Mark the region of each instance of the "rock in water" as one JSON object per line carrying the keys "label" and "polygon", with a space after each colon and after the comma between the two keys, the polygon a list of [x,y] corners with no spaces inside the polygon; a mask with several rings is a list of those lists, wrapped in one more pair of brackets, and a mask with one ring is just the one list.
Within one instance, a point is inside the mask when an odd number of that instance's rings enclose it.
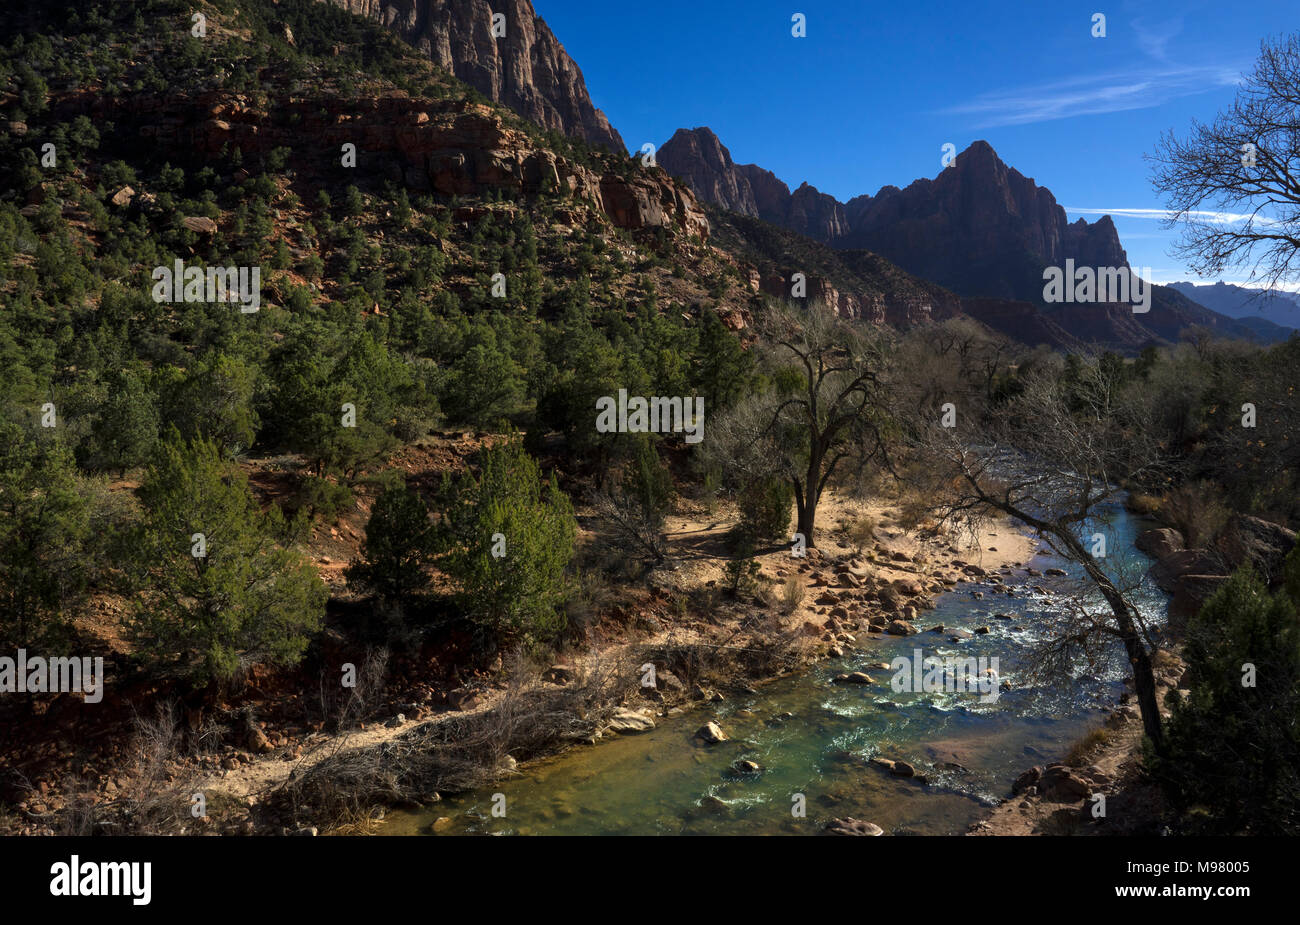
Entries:
{"label": "rock in water", "polygon": [[827,824],[823,834],[841,836],[883,836],[883,829],[874,823],[855,819],[852,816],[833,820]]}
{"label": "rock in water", "polygon": [[703,726],[695,733],[696,737],[701,739],[708,744],[714,744],[726,741],[728,737],[718,724],[712,721],[707,723]]}
{"label": "rock in water", "polygon": [[652,717],[646,714],[637,712],[627,709],[619,709],[611,716],[607,728],[614,732],[624,734],[633,734],[645,732],[655,728],[655,723]]}

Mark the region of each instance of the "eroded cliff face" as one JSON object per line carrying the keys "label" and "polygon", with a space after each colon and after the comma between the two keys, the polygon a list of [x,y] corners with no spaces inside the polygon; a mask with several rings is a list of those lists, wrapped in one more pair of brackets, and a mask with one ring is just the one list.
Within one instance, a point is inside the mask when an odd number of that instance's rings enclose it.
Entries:
{"label": "eroded cliff face", "polygon": [[[842,318],[905,329],[957,316],[963,312],[961,299],[936,287],[923,290],[913,285],[881,283],[878,279],[875,286],[856,289],[840,288],[826,278],[811,276],[806,279],[806,297],[809,303],[821,303],[830,307]],[[782,299],[790,297],[791,283],[790,277],[773,274],[763,275],[755,272],[751,279],[751,289]]]}
{"label": "eroded cliff face", "polygon": [[[527,0],[442,0],[321,0],[377,21],[451,73],[480,92],[543,127],[560,131],[595,145],[605,144],[613,153],[626,153],[624,142],[603,113],[592,104],[581,70]],[[505,14],[505,37],[492,36],[492,13]]]}
{"label": "eroded cliff face", "polygon": [[[582,204],[605,215],[617,228],[659,228],[705,239],[709,231],[708,221],[691,192],[660,170],[635,170],[627,176],[575,164],[538,145],[534,138],[506,124],[491,107],[466,101],[430,100],[394,96],[361,100],[297,99],[263,110],[246,95],[215,92],[189,97],[134,96],[128,99],[99,98],[88,107],[91,117],[134,126],[145,142],[190,158],[216,159],[222,150],[239,148],[245,156],[263,154],[282,146],[292,148],[289,165],[299,172],[345,182],[338,153],[344,143],[356,144],[358,165],[409,187],[448,195],[481,193],[492,187],[530,193],[569,193]],[[573,214],[574,224],[585,217]]]}
{"label": "eroded cliff face", "polygon": [[869,249],[888,257],[903,268],[969,296],[1037,300],[1042,287],[1041,268],[1048,265],[1062,265],[1068,257],[1088,266],[1127,266],[1127,259],[1113,224],[1107,216],[1092,225],[1081,220],[1070,225],[1051,192],[1003,163],[986,142],[975,142],[934,179],[920,179],[901,190],[887,185],[874,197],[857,197],[849,203],[853,226],[843,245]]}
{"label": "eroded cliff face", "polygon": [[[755,217],[764,217],[758,206],[750,179],[746,171],[755,165],[735,166],[728,150],[723,146],[713,132],[706,128],[690,130],[680,129],[656,153],[657,162],[669,173],[688,183],[697,196],[728,210]],[[789,196],[788,188],[773,176],[772,180],[778,184],[785,197]]]}
{"label": "eroded cliff face", "polygon": [[832,197],[805,183],[792,193],[787,185],[768,171],[754,164],[736,165],[729,151],[708,127],[692,129],[679,129],[657,152],[658,163],[672,175],[687,182],[701,199],[742,214],[756,217],[826,243],[836,243],[849,232],[844,206]]}

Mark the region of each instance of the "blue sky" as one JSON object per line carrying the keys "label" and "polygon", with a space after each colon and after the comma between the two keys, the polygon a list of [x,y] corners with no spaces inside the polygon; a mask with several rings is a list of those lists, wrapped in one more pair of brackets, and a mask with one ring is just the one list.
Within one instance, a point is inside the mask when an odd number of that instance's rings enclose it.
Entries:
{"label": "blue sky", "polygon": [[[1207,120],[1230,102],[1241,73],[1252,68],[1261,39],[1300,29],[1300,4],[1293,0],[1142,2],[1044,0],[958,3],[953,0],[907,0],[895,3],[791,0],[664,0],[610,4],[568,0],[533,0],[535,7],[583,70],[589,93],[634,151],[646,142],[662,145],[678,127],[710,126],[739,163],[760,163],[794,188],[804,180],[842,200],[938,173],[944,143],[963,149],[975,139],[988,140],[1006,163],[1051,189],[1072,220],[1112,213],[1133,266],[1150,267],[1157,282],[1196,278],[1168,251],[1175,234],[1155,219],[1163,205],[1149,186],[1150,167],[1144,160],[1165,128],[1184,132],[1194,117]],[[807,38],[791,37],[792,14],[806,14]],[[1106,37],[1092,37],[1093,13],[1106,15]],[[1224,273],[1228,282],[1244,278],[1245,273]]]}

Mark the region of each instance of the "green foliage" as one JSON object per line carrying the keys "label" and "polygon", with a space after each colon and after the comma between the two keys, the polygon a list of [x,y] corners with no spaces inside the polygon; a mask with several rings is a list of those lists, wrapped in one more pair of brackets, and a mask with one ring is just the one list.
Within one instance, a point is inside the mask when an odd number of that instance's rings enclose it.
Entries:
{"label": "green foliage", "polygon": [[[130,535],[130,576],[139,593],[128,629],[140,655],[195,686],[230,684],[256,664],[293,665],[301,658],[311,633],[320,626],[328,591],[302,555],[279,544],[287,530],[277,507],[262,515],[244,475],[224,460],[218,444],[205,438],[185,440],[174,430],[159,445],[139,492],[144,508],[143,522]],[[202,534],[205,555],[196,557],[196,534]]]}
{"label": "green foliage", "polygon": [[185,436],[207,438],[214,441],[228,454],[237,454],[247,450],[254,441],[259,421],[252,403],[255,388],[256,370],[244,360],[220,352],[199,364],[172,387],[162,390],[166,396],[165,419]]}
{"label": "green foliage", "polygon": [[388,487],[377,499],[368,522],[360,558],[351,563],[345,573],[349,584],[379,596],[384,602],[403,607],[429,586],[430,578],[427,569],[436,552],[435,530],[426,504],[418,492],[404,485]]}
{"label": "green foliage", "polygon": [[88,533],[87,506],[77,479],[72,455],[64,445],[50,438],[34,439],[13,423],[0,418],[0,636],[7,650],[23,646],[36,651],[61,645],[69,636],[68,614],[83,587],[85,563],[81,552]]}
{"label": "green foliage", "polygon": [[[1183,698],[1171,696],[1166,738],[1168,751],[1162,759],[1148,754],[1148,763],[1164,788],[1166,797],[1191,831],[1220,834],[1300,834],[1300,628],[1294,584],[1273,595],[1251,569],[1240,569],[1209,599],[1189,625],[1185,652],[1192,689]],[[1292,551],[1286,562],[1286,576],[1292,583],[1300,572],[1300,551]],[[1248,666],[1253,666],[1254,686],[1247,686]]]}
{"label": "green foliage", "polygon": [[445,480],[442,490],[442,521],[439,533],[440,567],[461,585],[460,604],[466,613],[499,641],[543,642],[552,639],[564,629],[565,619],[561,607],[569,591],[565,572],[573,553],[576,525],[570,502],[552,477],[544,482],[537,465],[516,437],[481,452],[478,474],[468,472],[455,481]]}
{"label": "green foliage", "polygon": [[670,473],[661,461],[653,443],[646,435],[634,435],[639,438],[636,442],[636,448],[624,470],[622,487],[624,496],[634,507],[639,519],[656,531],[661,530],[675,494],[675,487]]}
{"label": "green foliage", "polygon": [[309,475],[304,478],[293,499],[293,509],[298,512],[304,512],[311,518],[319,518],[328,523],[337,522],[339,515],[353,506],[355,502],[354,494],[348,486],[327,479]]}
{"label": "green foliage", "polygon": [[121,473],[145,462],[158,438],[159,426],[159,413],[152,394],[141,377],[129,371],[119,371],[108,375],[106,396],[91,430],[91,438],[86,449],[87,465],[92,468],[115,469]]}
{"label": "green foliage", "polygon": [[733,598],[739,598],[754,591],[757,585],[758,576],[761,570],[759,564],[753,557],[754,548],[752,544],[742,538],[734,551],[736,556],[724,565],[724,586]]}
{"label": "green foliage", "polygon": [[793,487],[784,479],[769,477],[750,483],[741,490],[738,497],[738,505],[741,517],[736,529],[738,535],[751,544],[782,543],[789,541],[789,529],[794,501]]}

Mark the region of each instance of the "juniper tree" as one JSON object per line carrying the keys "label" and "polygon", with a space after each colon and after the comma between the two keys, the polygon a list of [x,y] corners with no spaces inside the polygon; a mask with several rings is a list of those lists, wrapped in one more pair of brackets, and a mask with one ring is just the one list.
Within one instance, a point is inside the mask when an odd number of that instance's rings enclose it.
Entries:
{"label": "juniper tree", "polygon": [[328,591],[304,556],[280,543],[286,532],[282,515],[273,504],[265,515],[259,509],[243,472],[225,461],[216,442],[201,438],[185,440],[174,428],[158,446],[139,491],[144,516],[128,537],[132,556],[127,569],[134,589],[138,591],[128,629],[140,655],[196,687],[227,685],[256,664],[294,665],[304,653],[310,634],[320,626]]}
{"label": "juniper tree", "polygon": [[1247,566],[1229,578],[1189,623],[1184,651],[1191,689],[1169,693],[1168,754],[1148,759],[1150,766],[1186,825],[1218,833],[1295,834],[1300,831],[1300,618],[1296,617],[1300,587],[1300,552],[1292,551],[1284,565],[1284,590],[1271,595],[1265,583]]}
{"label": "juniper tree", "polygon": [[544,481],[539,468],[516,436],[480,452],[477,472],[467,472],[454,482],[445,476],[441,492],[440,567],[460,585],[459,603],[467,615],[500,641],[515,639],[531,642],[551,640],[563,629],[565,620],[561,607],[568,593],[566,570],[573,553],[576,525],[570,500],[560,489],[553,473]]}
{"label": "juniper tree", "polygon": [[376,594],[386,603],[403,608],[428,586],[431,579],[426,567],[432,562],[436,548],[434,527],[426,504],[418,492],[404,485],[394,485],[386,489],[376,501],[367,524],[360,557],[345,570],[348,582]]}
{"label": "juniper tree", "polygon": [[9,421],[0,418],[0,637],[7,646],[33,648],[61,643],[69,626],[66,615],[82,586],[85,567],[80,552],[87,533],[87,503],[77,483],[75,464],[67,447],[51,438],[37,440]]}

